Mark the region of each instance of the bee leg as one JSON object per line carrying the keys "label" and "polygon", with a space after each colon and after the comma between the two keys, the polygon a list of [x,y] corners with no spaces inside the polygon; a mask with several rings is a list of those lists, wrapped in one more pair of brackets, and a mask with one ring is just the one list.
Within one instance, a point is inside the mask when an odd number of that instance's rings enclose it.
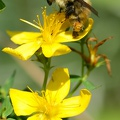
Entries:
{"label": "bee leg", "polygon": [[74,37],[72,38],[77,38],[75,37],[79,36],[79,32],[73,30],[72,36]]}
{"label": "bee leg", "polygon": [[63,9],[64,8],[58,7],[60,8],[59,11],[61,13]]}
{"label": "bee leg", "polygon": [[76,18],[73,22],[73,33],[72,34],[75,39],[77,36],[79,36],[79,34],[83,26],[82,25],[78,16],[78,19],[76,16],[77,20]]}

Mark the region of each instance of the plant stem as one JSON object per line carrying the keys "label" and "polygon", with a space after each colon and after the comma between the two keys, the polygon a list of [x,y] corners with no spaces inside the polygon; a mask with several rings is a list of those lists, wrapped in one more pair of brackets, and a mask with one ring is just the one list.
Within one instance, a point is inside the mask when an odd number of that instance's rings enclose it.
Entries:
{"label": "plant stem", "polygon": [[73,94],[79,87],[82,83],[82,82],[86,80],[89,74],[89,72],[88,72],[83,76],[82,77],[78,83],[76,85],[71,91],[69,94],[69,96],[72,96]]}
{"label": "plant stem", "polygon": [[82,82],[82,80],[80,80],[77,84],[71,91],[69,94],[69,96],[72,96],[73,94],[78,88],[81,84]]}
{"label": "plant stem", "polygon": [[[81,78],[74,88],[72,89],[69,95],[69,96],[73,96],[72,95],[79,87],[86,78],[86,74],[84,77],[84,59],[82,59],[81,66]],[[81,52],[74,49],[72,50],[75,52],[79,54],[81,54],[79,55],[83,58],[85,58],[84,53],[84,40],[81,40],[80,47],[81,45]]]}
{"label": "plant stem", "polygon": [[47,79],[48,81],[49,72],[51,68],[50,63],[51,63],[51,59],[49,57],[48,60],[46,64],[44,64],[44,68],[43,69],[45,74],[44,78],[43,87],[42,85],[42,90],[45,90],[46,89]]}
{"label": "plant stem", "polygon": [[[81,77],[85,76],[84,75],[84,59],[82,59],[81,66]],[[84,40],[82,40],[80,44],[81,46],[81,52],[84,56]]]}

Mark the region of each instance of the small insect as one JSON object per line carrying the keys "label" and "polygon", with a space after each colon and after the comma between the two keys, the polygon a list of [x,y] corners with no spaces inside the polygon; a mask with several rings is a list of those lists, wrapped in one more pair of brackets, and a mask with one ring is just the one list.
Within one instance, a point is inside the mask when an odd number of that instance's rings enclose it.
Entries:
{"label": "small insect", "polygon": [[88,18],[91,12],[92,12],[97,16],[98,16],[98,12],[89,4],[91,4],[89,0],[83,1],[85,0],[47,0],[48,4],[51,5],[52,5],[53,1],[54,2],[60,7],[60,12],[63,11],[65,11],[66,17],[68,20],[69,18],[69,21],[73,29],[73,34],[72,34],[75,39],[79,34],[80,32],[84,31],[85,27],[86,28],[88,20]]}

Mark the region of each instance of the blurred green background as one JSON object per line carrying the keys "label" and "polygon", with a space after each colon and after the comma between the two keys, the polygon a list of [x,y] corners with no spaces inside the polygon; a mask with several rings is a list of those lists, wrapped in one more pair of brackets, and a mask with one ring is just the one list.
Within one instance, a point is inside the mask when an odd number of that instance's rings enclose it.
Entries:
{"label": "blurred green background", "polygon": [[[89,120],[120,120],[120,70],[120,40],[119,42],[120,36],[120,0],[111,1],[109,0],[92,0],[92,3],[94,7],[99,13],[99,17],[96,17],[96,16],[92,14],[92,18],[93,17],[95,22],[94,23],[93,31],[92,32],[96,35],[99,40],[102,40],[110,36],[113,36],[113,39],[107,42],[102,46],[99,49],[99,53],[102,53],[107,55],[111,62],[112,72],[112,77],[110,77],[107,73],[106,67],[104,66],[101,67],[97,69],[92,72],[88,79],[94,83],[96,85],[100,85],[102,86],[98,88],[93,91],[93,94],[91,102],[87,110],[88,111],[83,114],[87,114],[88,117],[89,115]],[[8,46],[12,46],[13,44],[10,40],[6,33],[6,30],[17,30],[15,31],[26,30],[30,31],[33,30],[37,30],[32,27],[18,20],[21,18],[31,21],[36,18],[37,14],[41,15],[41,7],[43,6],[47,6],[47,4],[46,0],[16,0],[18,1],[12,0],[3,0],[6,5],[6,9],[2,12],[0,14],[0,84],[3,84],[6,79],[12,74],[14,70],[18,70],[15,78],[16,80],[13,87],[15,88],[22,89],[26,87],[27,85],[29,86],[34,90],[38,90],[40,85],[41,85],[43,78],[43,72],[37,65],[30,61],[26,61],[26,62],[19,60],[9,55],[2,52],[2,48]],[[79,74],[79,71],[76,70],[76,66],[77,67],[79,62],[77,58],[78,56],[73,53],[68,54],[70,55],[65,55],[61,57],[55,57],[53,60],[53,64],[56,65],[65,67],[69,67],[70,71],[70,73]],[[54,4],[53,7],[46,7],[49,12],[55,8]],[[88,120],[87,118],[81,117],[81,120]]]}

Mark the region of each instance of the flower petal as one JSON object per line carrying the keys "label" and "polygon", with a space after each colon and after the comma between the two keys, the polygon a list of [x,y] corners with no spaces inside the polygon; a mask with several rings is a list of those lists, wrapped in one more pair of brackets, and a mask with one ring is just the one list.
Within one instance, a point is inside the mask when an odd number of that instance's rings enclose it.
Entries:
{"label": "flower petal", "polygon": [[55,117],[53,118],[50,119],[52,120],[63,120],[61,118]]}
{"label": "flower petal", "polygon": [[63,120],[60,118],[54,117],[50,118],[46,118],[46,115],[44,114],[39,115],[41,114],[36,114],[31,116],[26,120]]}
{"label": "flower petal", "polygon": [[7,47],[2,50],[3,51],[7,53],[17,57],[22,60],[26,60],[30,58],[40,47],[40,46],[41,45],[36,42],[30,42],[32,43],[28,43],[20,46],[15,49],[14,49]]}
{"label": "flower petal", "polygon": [[90,31],[92,29],[93,23],[93,19],[91,18],[89,18],[89,24],[87,28],[82,32],[80,32],[78,37],[74,38],[73,39],[72,32],[70,31],[65,31],[58,34],[55,39],[56,39],[56,42],[72,42],[77,41],[81,39],[87,35]]}
{"label": "flower petal", "polygon": [[64,45],[57,43],[53,43],[51,44],[45,44],[40,47],[42,47],[42,51],[45,56],[48,57],[56,56],[66,54],[70,52],[72,50],[70,48],[65,45]]}
{"label": "flower petal", "polygon": [[60,69],[56,69],[53,74],[52,78],[49,82],[47,86],[46,92],[46,96],[48,103],[52,104],[50,103],[52,103],[56,104],[55,103],[57,104],[61,102],[67,95],[69,91],[70,87],[70,82],[68,70],[67,68],[58,68]]}
{"label": "flower petal", "polygon": [[38,119],[43,120],[45,119],[40,119],[39,116],[39,114],[34,114],[36,115],[33,115],[27,118],[27,120],[40,120]]}
{"label": "flower petal", "polygon": [[15,43],[20,45],[26,43],[33,42],[40,38],[41,34],[40,32],[17,32],[7,31],[7,33],[11,36],[11,40]]}
{"label": "flower petal", "polygon": [[14,89],[10,89],[10,94],[9,92],[10,96],[14,110],[14,111],[17,116],[24,115],[29,115],[37,111],[38,109],[39,104],[36,99],[35,96],[39,98],[40,100],[40,96],[37,95],[37,94],[29,92],[22,91]]}
{"label": "flower petal", "polygon": [[62,102],[59,110],[59,114],[60,118],[63,118],[75,116],[81,114],[84,110],[85,112],[85,110],[87,107],[89,103],[91,98],[91,94],[88,90],[84,89],[80,91],[80,96],[77,96],[73,97],[63,100],[63,102]]}

